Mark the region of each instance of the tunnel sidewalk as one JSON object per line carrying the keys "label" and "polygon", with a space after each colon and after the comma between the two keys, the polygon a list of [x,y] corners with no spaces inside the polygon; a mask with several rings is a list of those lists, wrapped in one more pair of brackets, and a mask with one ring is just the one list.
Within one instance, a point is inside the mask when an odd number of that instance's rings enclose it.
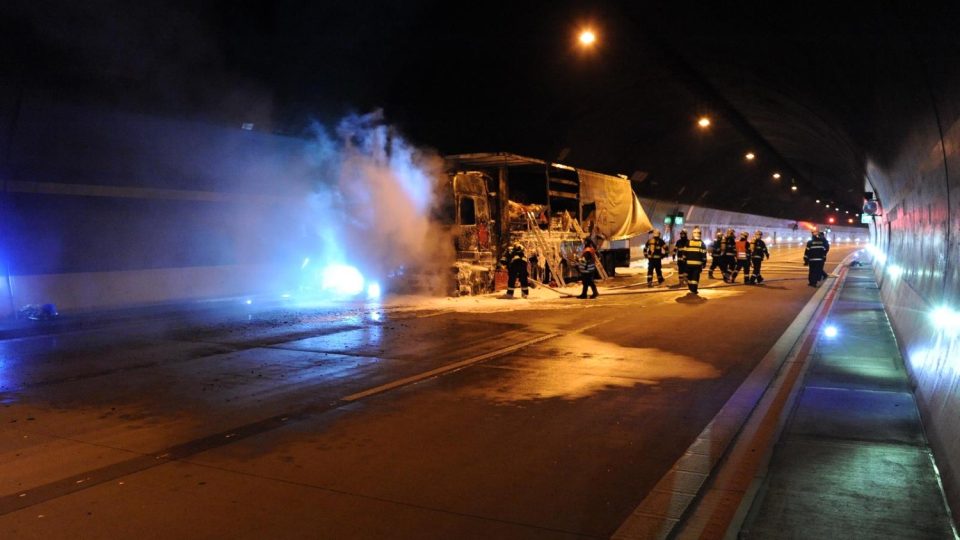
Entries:
{"label": "tunnel sidewalk", "polygon": [[838,296],[819,329],[793,409],[774,447],[768,469],[757,477],[759,488],[739,532],[739,538],[955,538],[931,452],[928,447],[900,352],[882,304],[871,266],[850,267]]}

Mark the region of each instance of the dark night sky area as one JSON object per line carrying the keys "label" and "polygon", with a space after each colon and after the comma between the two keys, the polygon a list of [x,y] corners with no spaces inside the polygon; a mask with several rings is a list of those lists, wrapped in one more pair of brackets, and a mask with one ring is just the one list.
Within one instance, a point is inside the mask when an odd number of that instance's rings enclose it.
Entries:
{"label": "dark night sky area", "polygon": [[[387,119],[417,143],[446,153],[505,151],[552,159],[608,173],[649,172],[647,179],[634,185],[641,195],[789,218],[823,219],[824,214],[814,198],[832,200],[853,211],[860,205],[865,159],[889,157],[894,144],[882,135],[902,128],[928,108],[920,81],[937,73],[937,62],[919,67],[913,53],[931,51],[942,64],[959,58],[949,30],[952,13],[915,13],[898,2],[881,2],[871,7],[823,10],[806,3],[788,14],[768,3],[730,7],[718,3],[510,2],[352,2],[260,1],[219,2],[98,0],[72,3],[46,0],[10,0],[0,10],[0,47],[10,52],[2,62],[3,106],[8,107],[19,87],[53,100],[234,125],[251,121],[264,130],[297,135],[314,119],[330,124],[345,113],[384,109]],[[575,32],[586,24],[598,30],[600,43],[588,53],[575,46]],[[716,124],[706,134],[694,126],[699,114],[709,114]],[[751,164],[742,157],[750,149],[760,156]],[[784,173],[780,182],[770,179],[773,170]],[[891,103],[884,96],[907,96]],[[791,178],[801,189],[790,193]]]}

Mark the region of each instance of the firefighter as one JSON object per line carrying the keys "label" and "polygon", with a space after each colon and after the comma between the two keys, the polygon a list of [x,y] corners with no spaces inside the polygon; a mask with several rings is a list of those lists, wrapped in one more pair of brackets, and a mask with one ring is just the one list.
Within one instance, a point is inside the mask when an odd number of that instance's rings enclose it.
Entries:
{"label": "firefighter", "polygon": [[734,228],[728,228],[722,241],[721,270],[725,282],[733,283],[735,277],[734,272],[736,268],[736,240]]}
{"label": "firefighter", "polygon": [[582,285],[582,291],[578,298],[583,299],[587,299],[587,291],[589,287],[592,290],[591,299],[599,297],[598,292],[594,279],[597,269],[597,259],[595,243],[589,237],[584,240],[584,245],[582,253],[582,261],[579,266]]}
{"label": "firefighter", "polygon": [[754,284],[761,284],[764,280],[761,274],[761,266],[764,258],[769,259],[770,255],[766,245],[762,237],[762,231],[756,230],[753,239],[750,243],[749,249],[749,253],[752,263],[752,272],[750,276],[749,283]]}
{"label": "firefighter", "polygon": [[651,236],[646,243],[644,247],[644,255],[648,260],[648,266],[647,281],[648,287],[652,287],[653,275],[655,271],[657,275],[658,285],[664,282],[661,263],[663,258],[667,253],[667,248],[659,230],[654,228]]}
{"label": "firefighter", "polygon": [[673,257],[677,265],[677,269],[680,287],[686,286],[687,277],[686,256],[684,249],[689,243],[689,241],[686,230],[682,229],[679,234],[679,238],[675,243],[673,250]]}
{"label": "firefighter", "polygon": [[522,297],[527,298],[529,293],[528,282],[528,266],[523,245],[519,243],[515,243],[512,247],[509,252],[501,258],[500,264],[507,267],[508,273],[508,278],[506,296],[513,299],[516,279],[519,279],[520,283]]}
{"label": "firefighter", "polygon": [[[830,249],[830,244],[826,237],[824,232],[822,231],[818,233],[818,238],[823,242],[824,246],[824,263],[828,253]],[[821,280],[825,280],[828,276],[824,270],[821,274]]]}
{"label": "firefighter", "polygon": [[735,260],[730,283],[734,283],[741,269],[744,273],[744,284],[749,283],[750,268],[749,245],[748,232],[742,231],[734,244],[735,248]]}
{"label": "firefighter", "polygon": [[706,263],[707,257],[707,251],[706,246],[701,238],[701,232],[699,227],[695,227],[692,231],[692,237],[683,248],[684,257],[686,264],[686,269],[687,275],[685,281],[689,289],[692,294],[698,294],[699,279],[703,268]]}
{"label": "firefighter", "polygon": [[813,232],[809,241],[807,242],[804,254],[804,265],[808,267],[808,284],[812,287],[816,287],[825,274],[823,269],[826,255],[826,247],[824,243],[817,234]]}
{"label": "firefighter", "polygon": [[723,272],[721,264],[723,256],[723,233],[719,229],[716,233],[715,238],[711,247],[712,262],[709,271],[709,275],[710,279],[716,279],[714,272],[719,266],[721,269],[721,273]]}

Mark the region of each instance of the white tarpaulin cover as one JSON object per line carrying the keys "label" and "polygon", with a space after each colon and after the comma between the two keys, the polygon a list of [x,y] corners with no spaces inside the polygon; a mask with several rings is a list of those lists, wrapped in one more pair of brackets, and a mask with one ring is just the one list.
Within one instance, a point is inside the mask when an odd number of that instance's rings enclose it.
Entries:
{"label": "white tarpaulin cover", "polygon": [[596,204],[595,229],[609,240],[622,240],[646,233],[654,228],[633,190],[629,180],[579,169],[581,200],[581,205]]}

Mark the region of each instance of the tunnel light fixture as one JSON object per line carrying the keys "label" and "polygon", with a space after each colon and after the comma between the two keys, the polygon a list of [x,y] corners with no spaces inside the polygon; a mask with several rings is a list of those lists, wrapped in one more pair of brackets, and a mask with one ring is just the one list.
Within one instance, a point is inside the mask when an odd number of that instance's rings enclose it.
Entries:
{"label": "tunnel light fixture", "polygon": [[706,128],[710,126],[711,125],[711,121],[709,117],[705,116],[701,116],[697,121],[697,125],[701,128]]}
{"label": "tunnel light fixture", "polygon": [[820,199],[816,199],[815,201],[818,205],[819,203],[820,205],[821,201]]}
{"label": "tunnel light fixture", "polygon": [[797,191],[798,189],[799,188],[795,185],[792,185],[791,188],[792,191]]}
{"label": "tunnel light fixture", "polygon": [[596,41],[596,34],[590,29],[584,29],[579,33],[578,39],[581,45],[586,46],[592,46]]}
{"label": "tunnel light fixture", "polygon": [[772,174],[772,178],[777,180],[781,178],[781,174],[779,172],[775,172]]}
{"label": "tunnel light fixture", "polygon": [[946,306],[942,306],[933,310],[930,314],[930,319],[936,329],[947,334],[952,336],[960,333],[960,313]]}
{"label": "tunnel light fixture", "polygon": [[849,218],[848,217],[847,222],[851,224],[855,222],[854,221],[853,218]]}
{"label": "tunnel light fixture", "polygon": [[747,152],[744,157],[749,161],[755,160],[756,156],[753,152]]}

